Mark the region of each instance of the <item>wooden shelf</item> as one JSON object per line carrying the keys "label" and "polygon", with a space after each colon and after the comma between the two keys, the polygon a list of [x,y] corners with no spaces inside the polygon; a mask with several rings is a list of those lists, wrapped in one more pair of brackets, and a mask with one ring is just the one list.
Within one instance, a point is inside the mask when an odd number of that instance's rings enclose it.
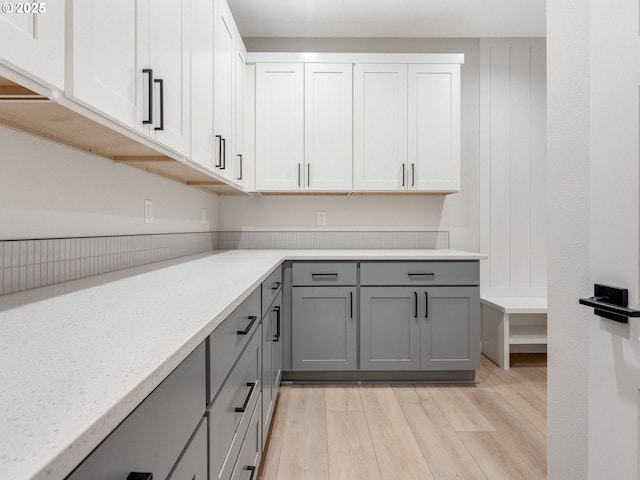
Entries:
{"label": "wooden shelf", "polygon": [[242,193],[241,191],[183,159],[164,154],[136,139],[133,132],[130,136],[119,132],[65,106],[0,76],[0,124],[18,130],[86,152],[118,162],[212,193]]}

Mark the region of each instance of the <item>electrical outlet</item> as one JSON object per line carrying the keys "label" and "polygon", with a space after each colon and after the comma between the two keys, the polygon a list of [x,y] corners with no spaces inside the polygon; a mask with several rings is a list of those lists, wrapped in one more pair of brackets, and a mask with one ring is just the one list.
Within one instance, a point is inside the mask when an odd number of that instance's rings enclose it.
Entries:
{"label": "electrical outlet", "polygon": [[203,208],[201,211],[201,223],[204,225],[206,225],[207,221],[207,210]]}
{"label": "electrical outlet", "polygon": [[148,199],[144,199],[144,223],[147,224],[152,224],[153,222],[153,204],[152,200]]}
{"label": "electrical outlet", "polygon": [[317,211],[317,226],[326,226],[327,216],[326,211]]}

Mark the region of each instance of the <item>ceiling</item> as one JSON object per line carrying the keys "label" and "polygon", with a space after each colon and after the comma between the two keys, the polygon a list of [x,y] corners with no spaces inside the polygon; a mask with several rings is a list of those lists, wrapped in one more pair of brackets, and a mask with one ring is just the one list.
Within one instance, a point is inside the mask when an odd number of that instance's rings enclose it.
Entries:
{"label": "ceiling", "polygon": [[508,37],[545,36],[545,0],[227,0],[243,37],[446,37]]}

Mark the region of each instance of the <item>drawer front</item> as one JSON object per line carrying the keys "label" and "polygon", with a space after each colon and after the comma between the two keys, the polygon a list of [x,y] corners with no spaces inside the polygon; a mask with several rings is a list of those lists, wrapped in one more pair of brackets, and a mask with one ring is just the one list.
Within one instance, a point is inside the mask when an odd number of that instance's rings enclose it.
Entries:
{"label": "drawer front", "polygon": [[356,285],[357,279],[357,270],[356,263],[322,262],[297,262],[292,265],[292,282],[294,286],[330,286],[341,285],[352,286]]}
{"label": "drawer front", "polygon": [[257,480],[259,465],[261,457],[261,423],[260,419],[259,408],[256,408],[252,416],[248,430],[242,443],[242,447],[240,451],[232,473],[230,478],[233,480]]}
{"label": "drawer front", "polygon": [[252,412],[259,403],[261,388],[260,379],[261,375],[262,335],[259,329],[250,341],[208,412],[210,430],[209,443],[211,479],[226,479],[224,472],[232,468],[241,446],[242,440],[247,430]]}
{"label": "drawer front", "polygon": [[129,472],[153,472],[154,478],[163,479],[167,477],[200,421],[204,413],[206,376],[205,371],[205,351],[204,344],[199,347],[176,368],[85,460],[68,478],[68,480],[111,480],[117,478],[126,478]]}
{"label": "drawer front", "polygon": [[479,261],[430,261],[428,262],[362,262],[360,266],[360,284],[368,286],[415,285],[479,285]]}
{"label": "drawer front", "polygon": [[183,453],[179,461],[174,468],[167,480],[207,480],[207,423],[206,418],[203,418],[197,430]]}
{"label": "drawer front", "polygon": [[261,317],[261,303],[260,299],[261,291],[258,287],[251,295],[218,326],[208,339],[209,369],[209,378],[207,400],[208,405],[216,397],[224,381],[240,354],[247,344],[249,339],[258,328]]}
{"label": "drawer front", "polygon": [[282,267],[278,266],[262,284],[261,288],[262,292],[262,316],[266,315],[271,305],[282,289]]}

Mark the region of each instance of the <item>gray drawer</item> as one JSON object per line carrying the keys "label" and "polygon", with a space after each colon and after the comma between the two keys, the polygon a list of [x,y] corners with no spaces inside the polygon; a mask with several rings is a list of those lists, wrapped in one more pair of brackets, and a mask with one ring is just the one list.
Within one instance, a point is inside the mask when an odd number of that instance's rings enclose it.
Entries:
{"label": "gray drawer", "polygon": [[262,295],[262,315],[264,316],[268,312],[269,308],[282,288],[282,266],[277,267],[261,285]]}
{"label": "gray drawer", "polygon": [[240,480],[257,479],[257,474],[261,457],[261,423],[260,419],[259,408],[257,407],[252,416],[248,430],[242,443],[242,447],[240,451],[231,476],[231,480]]}
{"label": "gray drawer", "polygon": [[415,285],[479,285],[479,261],[429,261],[417,262],[362,262],[360,266],[360,284],[368,286]]}
{"label": "gray drawer", "polygon": [[294,286],[305,286],[342,285],[351,286],[356,285],[357,279],[357,267],[355,262],[297,262],[292,264],[292,282]]}
{"label": "gray drawer", "polygon": [[[261,374],[261,354],[262,336],[260,329],[252,337],[250,341],[208,412],[209,420],[209,430],[210,480],[227,479],[236,459],[249,424],[252,413],[259,403],[261,388],[260,380]],[[235,411],[242,406],[244,411]]]}
{"label": "gray drawer", "polygon": [[[208,339],[209,357],[209,379],[207,395],[207,405],[215,398],[235,362],[258,326],[261,318],[261,295],[260,288],[258,288],[215,329]],[[240,331],[245,332],[251,323],[252,325],[246,334],[237,333]]]}
{"label": "gray drawer", "polygon": [[131,472],[153,472],[154,478],[163,479],[167,477],[200,421],[204,413],[206,376],[205,371],[205,349],[203,343],[173,371],[87,458],[68,478],[68,480],[110,480],[124,478]]}
{"label": "gray drawer", "polygon": [[202,418],[201,422],[186,448],[182,454],[179,461],[174,468],[167,480],[207,480],[207,423],[206,418]]}

